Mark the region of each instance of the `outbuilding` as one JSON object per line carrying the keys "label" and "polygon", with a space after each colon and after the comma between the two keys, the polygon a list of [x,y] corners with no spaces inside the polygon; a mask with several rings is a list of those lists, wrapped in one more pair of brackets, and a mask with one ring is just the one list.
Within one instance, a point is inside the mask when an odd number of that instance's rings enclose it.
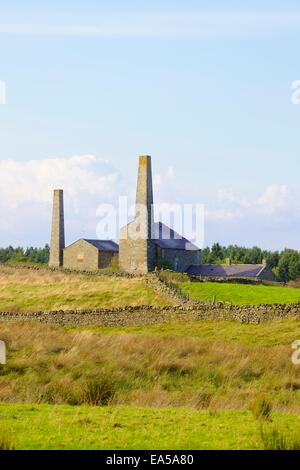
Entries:
{"label": "outbuilding", "polygon": [[80,239],[63,249],[63,267],[71,269],[82,270],[96,270],[110,266],[114,258],[118,256],[119,249],[118,244],[113,241],[109,240]]}

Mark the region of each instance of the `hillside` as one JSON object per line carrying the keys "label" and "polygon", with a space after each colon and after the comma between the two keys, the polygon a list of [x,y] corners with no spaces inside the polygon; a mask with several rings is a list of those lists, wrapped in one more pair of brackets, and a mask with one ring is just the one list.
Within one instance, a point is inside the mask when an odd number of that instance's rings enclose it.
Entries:
{"label": "hillside", "polygon": [[165,305],[170,304],[168,300],[154,292],[145,282],[142,278],[129,278],[123,277],[91,275],[54,271],[44,269],[34,270],[17,267],[12,268],[0,265],[0,311],[25,311],[50,310],[107,307],[119,307],[129,305],[133,306],[148,305]]}

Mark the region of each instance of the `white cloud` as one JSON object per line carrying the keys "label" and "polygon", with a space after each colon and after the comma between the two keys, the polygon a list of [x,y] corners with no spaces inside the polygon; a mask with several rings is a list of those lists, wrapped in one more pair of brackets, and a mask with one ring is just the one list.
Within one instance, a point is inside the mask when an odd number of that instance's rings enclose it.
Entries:
{"label": "white cloud", "polygon": [[25,203],[49,203],[51,200],[53,188],[64,188],[68,197],[69,196],[78,203],[80,198],[89,195],[105,195],[106,199],[114,194],[118,173],[109,166],[108,162],[91,155],[75,156],[69,158],[56,158],[52,159],[24,161],[4,160],[0,161],[0,170],[2,182],[0,189],[0,201],[5,201],[5,206],[9,209],[15,209]]}
{"label": "white cloud", "polygon": [[175,178],[175,171],[172,165],[168,166],[165,172],[159,174],[157,173],[153,175],[153,185],[155,189],[159,188],[161,186],[166,184],[172,180],[176,179]]}
{"label": "white cloud", "polygon": [[0,189],[0,208],[2,222],[0,228],[0,242],[2,246],[10,243],[15,244],[42,244],[49,241],[49,235],[51,219],[52,192],[54,188],[64,188],[65,201],[66,233],[95,237],[96,217],[96,208],[100,203],[113,201],[119,193],[120,175],[106,160],[90,155],[82,155],[68,158],[58,158],[26,161],[4,160],[0,161],[1,184]]}
{"label": "white cloud", "polygon": [[231,209],[218,208],[220,209],[210,210],[205,210],[205,216],[206,220],[210,221],[210,220],[214,221],[218,221],[233,220],[238,219],[242,217],[242,214],[240,210],[236,209]]}
{"label": "white cloud", "polygon": [[270,221],[271,219],[287,217],[298,217],[298,213],[297,206],[289,188],[284,184],[269,184],[263,191],[259,197],[249,200],[241,194],[237,194],[230,188],[217,190],[217,205],[214,209],[205,211],[209,220],[224,220],[243,219],[254,220],[261,223],[261,219],[266,217]]}
{"label": "white cloud", "polygon": [[[118,171],[106,160],[90,155],[79,155],[68,158],[58,158],[26,161],[4,160],[0,161],[1,184],[0,189],[0,210],[1,214],[0,233],[0,246],[15,245],[19,244],[23,246],[38,246],[50,241],[52,198],[52,189],[63,188],[65,196],[65,213],[67,244],[81,237],[97,237],[96,228],[100,218],[96,216],[97,207],[102,203],[118,203],[118,195],[129,194],[131,189],[135,191],[135,187],[126,187]],[[283,229],[292,233],[299,228],[300,214],[298,199],[285,184],[269,184],[258,197],[236,193],[233,188],[221,188],[217,193],[215,200],[207,201],[205,208],[205,230],[209,235],[208,243],[215,241],[230,243],[251,243],[255,233],[262,237],[269,233],[281,240],[279,234]],[[193,188],[184,188],[175,176],[173,167],[169,166],[160,174],[154,176],[155,188],[154,195],[156,203],[183,203],[193,202]],[[201,193],[201,189],[197,188],[197,198]],[[284,237],[283,244],[289,244]]]}
{"label": "white cloud", "polygon": [[265,189],[261,196],[258,199],[256,204],[260,212],[265,214],[270,215],[290,209],[292,204],[291,197],[287,185],[272,184],[265,188]]}
{"label": "white cloud", "polygon": [[233,188],[222,188],[218,190],[217,195],[218,199],[220,203],[233,204],[239,206],[246,207],[250,207],[250,203],[248,202],[246,198],[242,197],[234,192]]}

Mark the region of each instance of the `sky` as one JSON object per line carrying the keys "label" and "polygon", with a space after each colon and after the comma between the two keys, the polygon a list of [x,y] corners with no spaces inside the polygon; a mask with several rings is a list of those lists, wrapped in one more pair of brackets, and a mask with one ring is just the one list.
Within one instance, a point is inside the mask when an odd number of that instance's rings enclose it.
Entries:
{"label": "sky", "polygon": [[146,2],[125,0],[119,1],[32,1],[0,0],[0,80],[6,83],[6,105],[0,105],[0,245],[43,246],[50,238],[52,188],[60,187],[65,190],[66,239],[68,243],[82,237],[96,238],[99,219],[98,205],[109,203],[117,206],[120,195],[134,197],[138,155],[151,154],[155,188],[155,201],[160,203],[203,204],[205,209],[204,230],[204,246],[215,242],[273,249],[294,248],[300,250],[300,190],[299,186],[300,154],[300,105],[292,103],[292,83],[299,79],[300,7],[297,1],[230,1],[154,0]]}

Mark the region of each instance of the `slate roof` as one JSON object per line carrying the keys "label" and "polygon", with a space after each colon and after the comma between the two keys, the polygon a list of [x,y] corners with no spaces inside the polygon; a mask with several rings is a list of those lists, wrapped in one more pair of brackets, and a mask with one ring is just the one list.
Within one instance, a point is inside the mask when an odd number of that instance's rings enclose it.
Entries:
{"label": "slate roof", "polygon": [[97,240],[91,239],[82,239],[85,241],[94,246],[99,250],[104,251],[116,252],[116,254],[119,250],[119,248],[118,244],[113,241],[109,240],[101,240],[95,239]]}
{"label": "slate roof", "polygon": [[160,248],[165,249],[174,249],[178,250],[195,251],[200,249],[188,240],[180,235],[172,229],[167,226],[161,222],[154,223],[155,244],[159,246]]}
{"label": "slate roof", "polygon": [[200,265],[193,265],[188,268],[188,274],[197,276],[218,277],[257,277],[264,267],[262,264],[241,264],[221,265],[205,264]]}

